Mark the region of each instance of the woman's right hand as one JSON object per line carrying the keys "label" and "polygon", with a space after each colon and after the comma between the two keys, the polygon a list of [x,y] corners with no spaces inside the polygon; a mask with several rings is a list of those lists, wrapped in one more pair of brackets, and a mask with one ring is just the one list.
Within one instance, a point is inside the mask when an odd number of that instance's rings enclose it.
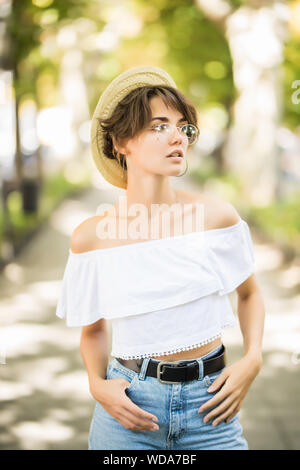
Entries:
{"label": "woman's right hand", "polygon": [[152,431],[159,429],[158,425],[152,421],[158,421],[157,417],[140,408],[129,399],[124,390],[130,385],[130,382],[125,379],[120,378],[112,379],[107,379],[97,378],[90,385],[90,391],[95,400],[99,402],[106,411],[123,426],[127,429],[137,431],[151,430]]}

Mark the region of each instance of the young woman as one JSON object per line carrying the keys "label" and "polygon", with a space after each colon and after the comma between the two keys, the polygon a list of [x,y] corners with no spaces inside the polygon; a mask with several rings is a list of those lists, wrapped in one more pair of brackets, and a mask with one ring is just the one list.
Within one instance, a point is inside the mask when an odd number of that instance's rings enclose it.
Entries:
{"label": "young woman", "polygon": [[[82,326],[80,350],[88,375],[91,394],[96,402],[89,435],[89,449],[187,449],[248,449],[237,414],[251,385],[262,365],[261,351],[264,319],[264,304],[254,273],[253,246],[248,226],[231,204],[213,195],[176,190],[171,185],[169,176],[180,176],[183,172],[188,150],[198,138],[197,112],[166,72],[156,67],[135,67],[125,72],[112,81],[101,96],[92,119],[92,154],[97,167],[107,181],[126,190],[125,210],[120,201],[102,214],[85,220],[74,230],[56,314],[67,321],[67,326]],[[221,338],[222,328],[236,323],[227,294],[235,290],[238,297],[238,317],[244,343],[244,355],[235,363],[226,366],[224,345]],[[108,337],[105,320],[112,321],[112,360],[109,364]],[[168,222],[167,226],[156,221],[159,209]],[[184,229],[179,233],[174,229],[179,226]],[[142,215],[135,217],[139,209]]]}

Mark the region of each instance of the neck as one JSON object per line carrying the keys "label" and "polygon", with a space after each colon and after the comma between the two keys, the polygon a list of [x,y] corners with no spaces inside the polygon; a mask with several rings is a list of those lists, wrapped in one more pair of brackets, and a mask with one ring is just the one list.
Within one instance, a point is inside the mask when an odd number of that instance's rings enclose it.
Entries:
{"label": "neck", "polygon": [[178,191],[171,187],[169,179],[165,178],[162,181],[154,182],[150,180],[148,181],[134,182],[134,186],[129,183],[127,189],[126,193],[127,205],[128,209],[133,205],[137,204],[141,204],[150,210],[152,204],[165,204],[169,206],[180,201],[179,200]]}

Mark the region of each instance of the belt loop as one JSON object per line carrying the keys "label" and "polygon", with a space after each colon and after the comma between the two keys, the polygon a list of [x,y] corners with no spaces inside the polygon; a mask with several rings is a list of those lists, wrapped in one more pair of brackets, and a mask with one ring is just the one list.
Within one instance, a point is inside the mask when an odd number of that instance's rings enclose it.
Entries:
{"label": "belt loop", "polygon": [[199,367],[199,378],[198,376],[197,380],[202,380],[203,378],[203,370],[204,372],[203,360],[198,358],[196,358],[197,363],[198,361]]}
{"label": "belt loop", "polygon": [[141,380],[145,380],[146,373],[148,366],[149,362],[151,358],[144,358],[139,374],[139,379]]}

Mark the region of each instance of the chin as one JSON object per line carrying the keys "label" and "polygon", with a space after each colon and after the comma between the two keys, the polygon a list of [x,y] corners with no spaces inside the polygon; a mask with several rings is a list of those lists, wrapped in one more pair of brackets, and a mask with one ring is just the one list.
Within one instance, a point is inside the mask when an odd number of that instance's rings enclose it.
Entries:
{"label": "chin", "polygon": [[170,172],[170,176],[179,176],[183,171],[182,167],[177,167],[179,168],[174,168],[172,172]]}
{"label": "chin", "polygon": [[178,165],[171,166],[167,169],[166,169],[159,171],[158,172],[159,175],[164,176],[179,176],[183,171],[184,165],[182,164],[176,164]]}

